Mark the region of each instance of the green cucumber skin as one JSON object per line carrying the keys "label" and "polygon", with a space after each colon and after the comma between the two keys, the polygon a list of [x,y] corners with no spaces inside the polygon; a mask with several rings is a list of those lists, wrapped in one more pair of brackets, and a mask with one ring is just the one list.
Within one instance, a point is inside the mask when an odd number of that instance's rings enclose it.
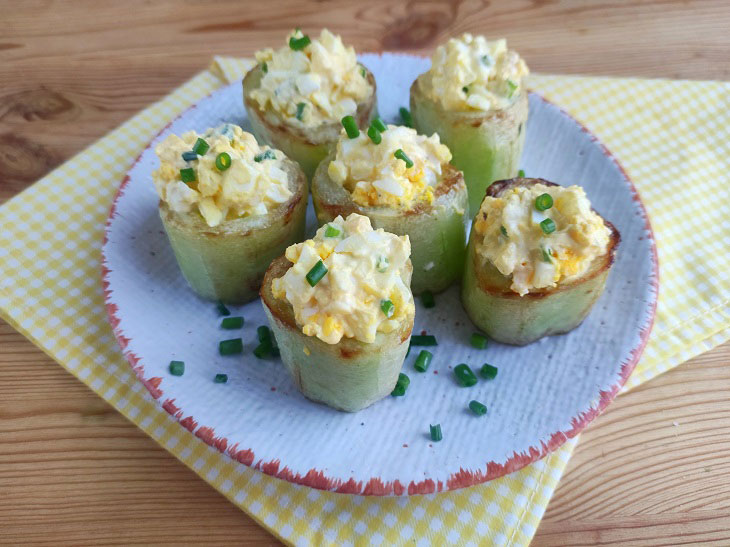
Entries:
{"label": "green cucumber skin", "polygon": [[[439,196],[431,210],[413,214],[396,214],[385,208],[361,207],[351,200],[347,191],[335,184],[326,173],[327,161],[323,161],[312,182],[312,198],[318,222],[320,226],[332,220],[339,214],[344,217],[353,212],[369,216],[372,226],[399,235],[408,235],[411,243],[411,260],[413,267],[411,290],[415,296],[427,291],[434,293],[441,292],[460,279],[462,275],[466,249],[466,210],[468,206],[467,192],[463,185],[449,193],[454,196]],[[334,194],[340,203],[335,207],[327,206],[326,200]],[[430,263],[434,264],[429,270],[425,267]]]}
{"label": "green cucumber skin", "polygon": [[201,297],[211,300],[218,300],[231,304],[242,304],[257,298],[264,274],[271,261],[283,253],[288,246],[304,239],[306,205],[308,200],[300,198],[289,216],[283,215],[266,226],[245,231],[220,233],[212,230],[208,231],[180,221],[179,217],[164,206],[160,206],[160,216],[179,266],[190,287]]}
{"label": "green cucumber skin", "polygon": [[468,244],[466,265],[461,290],[461,298],[464,308],[474,325],[495,341],[516,345],[526,345],[548,335],[565,333],[577,327],[587,315],[605,288],[609,268],[604,268],[602,272],[569,288],[540,296],[528,294],[522,297],[508,291],[509,279],[505,277],[492,265],[488,262],[482,266],[488,278],[501,279],[501,286],[497,292],[486,292],[480,285],[475,269],[475,249],[472,235]]}
{"label": "green cucumber skin", "polygon": [[513,178],[517,175],[526,133],[525,127],[528,114],[528,101],[526,93],[521,93],[510,108],[488,117],[477,114],[447,112],[438,104],[428,98],[422,92],[417,79],[411,87],[410,106],[414,125],[418,132],[427,135],[438,133],[442,143],[446,144],[452,152],[452,164],[463,172],[469,194],[470,216],[474,216],[478,211],[487,187],[496,180]]}
{"label": "green cucumber skin", "polygon": [[[265,121],[262,113],[251,100],[247,99],[248,94],[258,86],[263,75],[259,65],[250,71],[243,80],[243,89],[244,105],[255,136],[260,144],[265,144],[282,151],[287,157],[297,162],[306,175],[308,181],[311,181],[317,166],[334,147],[342,126],[339,121],[334,123],[327,127],[313,130],[310,135],[302,135],[288,129],[284,125],[275,126]],[[367,127],[371,120],[377,116],[377,111],[375,99],[375,82],[372,74],[368,72],[368,76],[373,86],[373,96],[368,102],[358,105],[358,111],[356,116],[360,127]]]}
{"label": "green cucumber skin", "polygon": [[[404,341],[397,340],[398,344],[382,346],[375,349],[365,349],[361,355],[343,359],[338,345],[327,344],[316,338],[307,336],[274,317],[266,304],[264,308],[281,353],[281,358],[301,392],[309,399],[346,412],[356,412],[389,395],[395,386],[409,346],[410,336]],[[304,354],[303,347],[308,348],[310,355]]]}

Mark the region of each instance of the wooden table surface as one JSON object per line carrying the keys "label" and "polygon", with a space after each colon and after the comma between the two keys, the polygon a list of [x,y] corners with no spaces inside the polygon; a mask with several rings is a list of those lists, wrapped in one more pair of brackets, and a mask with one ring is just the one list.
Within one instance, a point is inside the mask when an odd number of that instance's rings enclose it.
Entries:
{"label": "wooden table surface", "polygon": [[[609,3],[548,0],[489,2],[267,2],[262,3],[142,1],[1,2],[4,23],[0,32],[0,202],[4,201],[202,69],[213,54],[250,55],[259,47],[279,44],[287,30],[297,25],[312,33],[325,25],[362,51],[387,49],[426,53],[447,36],[467,31],[507,37],[535,72],[730,80],[730,5],[727,1],[615,0]],[[0,322],[0,543],[101,544],[212,543],[275,544],[273,537],[6,324]],[[535,538],[533,545],[667,545],[701,542],[730,545],[730,347],[730,342],[617,399],[584,433]]]}

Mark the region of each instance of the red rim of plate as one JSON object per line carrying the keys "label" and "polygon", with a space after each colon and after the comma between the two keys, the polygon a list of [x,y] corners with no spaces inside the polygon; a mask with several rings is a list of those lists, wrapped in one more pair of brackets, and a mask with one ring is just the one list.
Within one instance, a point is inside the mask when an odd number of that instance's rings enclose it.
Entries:
{"label": "red rim of plate", "polygon": [[[181,425],[204,442],[237,461],[273,477],[317,489],[349,494],[382,496],[427,494],[458,489],[484,483],[519,470],[552,452],[574,437],[602,412],[616,396],[634,369],[646,345],[654,322],[659,290],[658,256],[654,234],[644,205],[633,182],[617,159],[584,125],[558,106],[533,91],[529,93],[555,108],[564,116],[569,118],[600,147],[604,155],[620,170],[639,209],[650,244],[652,271],[649,277],[652,300],[648,320],[640,330],[639,343],[631,351],[627,360],[622,364],[619,381],[607,390],[600,390],[598,404],[572,418],[570,429],[554,432],[548,442],[541,441],[540,446],[530,446],[525,452],[515,453],[503,463],[487,461],[481,470],[459,469],[445,481],[428,479],[404,484],[397,480],[387,482],[375,476],[366,481],[346,480],[328,477],[323,470],[313,469],[304,474],[292,472],[277,459],[268,461],[256,460],[254,450],[235,444],[231,445],[226,438],[217,436],[213,427],[199,424],[194,416],[185,416],[183,410],[176,406],[174,399],[164,399],[164,393],[160,386],[162,377],[147,377],[139,357],[129,349],[129,339],[121,333],[117,304],[112,302],[108,276],[110,272],[105,263],[105,250],[118,199],[130,181],[129,173],[154,140],[176,121],[197,107],[197,102],[182,112],[162,128],[135,159],[124,178],[114,198],[105,228],[102,250],[102,280],[107,314],[115,336],[125,356],[140,381],[167,412],[179,421]],[[204,100],[225,88],[220,88],[198,101]]]}

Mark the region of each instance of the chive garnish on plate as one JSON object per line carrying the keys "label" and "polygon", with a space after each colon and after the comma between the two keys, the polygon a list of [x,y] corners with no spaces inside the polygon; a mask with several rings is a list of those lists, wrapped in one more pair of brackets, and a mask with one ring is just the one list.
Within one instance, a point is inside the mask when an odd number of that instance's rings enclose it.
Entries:
{"label": "chive garnish on plate", "polygon": [[395,309],[395,307],[390,299],[381,300],[381,305],[380,303],[381,310],[386,317],[389,318],[393,316]]}
{"label": "chive garnish on plate", "polygon": [[399,110],[400,118],[401,116],[402,125],[412,128],[413,126],[413,121],[412,116],[409,110],[404,107],[400,107]]}
{"label": "chive garnish on plate", "polygon": [[311,39],[307,35],[303,35],[303,36],[299,38],[291,37],[289,41],[289,46],[292,50],[296,51],[300,51],[306,47],[311,43]]}
{"label": "chive garnish on plate", "polygon": [[185,368],[185,363],[182,361],[172,360],[169,365],[169,371],[171,375],[178,376],[183,376]]}
{"label": "chive garnish on plate", "polygon": [[441,428],[440,424],[435,424],[437,425],[430,425],[430,436],[432,441],[437,442],[441,441],[443,437]]}
{"label": "chive garnish on plate", "polygon": [[231,312],[229,310],[222,301],[217,301],[216,306],[218,311],[221,316],[229,316]]}
{"label": "chive garnish on plate", "polygon": [[535,203],[535,208],[539,211],[544,211],[551,208],[553,205],[553,198],[548,193],[544,193],[536,198]]}
{"label": "chive garnish on plate", "polygon": [[271,332],[268,326],[262,325],[257,328],[257,338],[260,343],[272,343],[272,337]]}
{"label": "chive garnish on plate", "polygon": [[328,224],[325,231],[325,237],[337,237],[341,235],[341,230],[335,226],[331,224]]}
{"label": "chive garnish on plate", "polygon": [[378,272],[383,273],[387,270],[389,265],[389,261],[387,257],[381,255],[381,256],[378,257],[376,264],[376,268]]}
{"label": "chive garnish on plate", "polygon": [[268,71],[268,66],[266,62],[263,62],[261,65],[261,69],[264,74],[266,74]]}
{"label": "chive garnish on plate", "polygon": [[431,335],[413,335],[411,338],[410,344],[414,346],[434,346],[438,345],[435,336]]}
{"label": "chive garnish on plate", "polygon": [[410,379],[407,375],[403,373],[399,373],[399,376],[396,385],[391,394],[393,396],[401,396],[405,395],[405,393],[410,383]]}
{"label": "chive garnish on plate", "polygon": [[235,317],[227,317],[223,319],[221,323],[221,327],[228,330],[239,329],[243,327],[244,323],[244,318],[240,316]]}
{"label": "chive garnish on plate", "polygon": [[502,224],[500,227],[500,231],[503,236],[505,237],[509,237],[506,229]]}
{"label": "chive garnish on plate", "polygon": [[381,143],[382,141],[382,137],[379,131],[372,125],[367,129],[367,134],[371,141],[376,145]]}
{"label": "chive garnish on plate", "polygon": [[191,151],[187,151],[182,153],[182,159],[186,161],[192,161],[198,159],[198,155],[195,152]]}
{"label": "chive garnish on plate", "polygon": [[400,159],[405,162],[407,168],[410,168],[414,166],[413,162],[406,154],[402,149],[399,149],[394,152],[394,156],[398,159]]}
{"label": "chive garnish on plate", "polygon": [[319,260],[310,270],[306,275],[306,279],[310,286],[312,287],[316,286],[319,281],[325,276],[328,271],[322,260]]}
{"label": "chive garnish on plate", "polygon": [[475,415],[481,416],[487,413],[487,407],[483,404],[475,400],[469,401],[469,408]]}
{"label": "chive garnish on plate", "polygon": [[260,162],[264,160],[275,159],[276,157],[274,151],[270,149],[269,149],[264,152],[261,153],[254,156],[254,161],[256,162]]}
{"label": "chive garnish on plate", "polygon": [[429,291],[424,291],[421,296],[422,305],[426,308],[431,308],[435,307],[435,301],[433,293]]}
{"label": "chive garnish on plate", "polygon": [[196,174],[194,168],[185,168],[180,170],[180,175],[182,182],[188,184],[196,182]]}
{"label": "chive garnish on plate", "polygon": [[345,130],[347,135],[350,139],[354,139],[358,137],[360,132],[358,128],[357,124],[353,116],[348,115],[341,118],[341,123]]}
{"label": "chive garnish on plate", "polygon": [[546,235],[553,233],[556,229],[556,225],[554,221],[550,218],[547,218],[540,222],[541,229]]}
{"label": "chive garnish on plate", "polygon": [[380,132],[385,132],[387,129],[387,127],[383,121],[380,117],[375,117],[371,122],[371,126],[372,126]]}
{"label": "chive garnish on plate", "polygon": [[525,171],[522,169],[521,168],[518,172],[518,176],[519,178],[523,178],[527,175],[525,175]]}
{"label": "chive garnish on plate", "polygon": [[227,383],[228,378],[227,374],[224,374],[220,373],[215,375],[214,379],[214,383]]}
{"label": "chive garnish on plate", "polygon": [[480,370],[480,374],[483,378],[488,379],[493,379],[497,376],[498,368],[488,364],[484,364]]}
{"label": "chive garnish on plate", "polygon": [[220,355],[224,356],[238,354],[242,353],[243,346],[241,338],[237,338],[233,339],[225,340],[219,342],[219,351]]}
{"label": "chive garnish on plate", "polygon": [[297,104],[296,109],[296,113],[295,115],[296,119],[301,121],[303,116],[304,110],[306,106],[306,103],[302,102],[301,102]]}
{"label": "chive garnish on plate", "polygon": [[508,88],[508,92],[507,97],[510,98],[512,97],[514,93],[518,86],[517,84],[510,80],[506,81]]}
{"label": "chive garnish on plate", "polygon": [[548,263],[552,263],[551,252],[549,248],[541,247],[542,259],[543,261]]}
{"label": "chive garnish on plate", "polygon": [[470,345],[477,349],[485,349],[488,344],[488,339],[483,335],[479,333],[473,333],[470,337]]}
{"label": "chive garnish on plate", "polygon": [[231,165],[231,158],[229,154],[225,152],[217,154],[215,161],[216,168],[221,172],[227,170]]}
{"label": "chive garnish on plate", "polygon": [[198,138],[195,143],[192,149],[197,155],[201,156],[206,154],[210,147],[208,143],[202,138]]}
{"label": "chive garnish on plate", "polygon": [[425,372],[428,368],[433,357],[432,353],[426,350],[421,350],[414,364],[415,369],[420,372]]}
{"label": "chive garnish on plate", "polygon": [[462,363],[458,365],[454,368],[454,374],[459,384],[464,387],[470,387],[476,384],[478,381],[477,377],[468,365]]}

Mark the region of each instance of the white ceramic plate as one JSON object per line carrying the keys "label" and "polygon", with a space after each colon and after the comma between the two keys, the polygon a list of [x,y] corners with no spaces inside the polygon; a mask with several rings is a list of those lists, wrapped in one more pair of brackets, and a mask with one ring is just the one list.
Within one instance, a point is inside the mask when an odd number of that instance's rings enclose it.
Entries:
{"label": "white ceramic plate", "polygon": [[[167,134],[232,122],[247,127],[239,83],[218,90],[181,115],[154,140],[133,165],[121,187],[109,218],[103,250],[103,274],[108,312],[118,340],[138,376],[166,410],[200,438],[239,461],[289,481],[327,490],[378,495],[426,493],[458,488],[490,480],[516,470],[541,457],[575,435],[611,401],[638,361],[651,328],[657,296],[657,263],[654,242],[646,214],[634,188],[609,152],[584,128],[557,107],[532,94],[523,166],[527,174],[564,184],[582,184],[597,211],[616,225],[623,239],[605,291],[587,319],[575,331],[520,348],[492,343],[482,351],[469,347],[469,335],[475,330],[460,306],[457,287],[437,296],[437,307],[425,310],[417,304],[415,334],[424,330],[435,335],[439,341],[430,370],[422,375],[412,368],[418,351],[412,351],[402,368],[412,379],[406,397],[389,397],[356,414],[342,413],[302,398],[279,360],[257,360],[251,353],[256,344],[256,327],[266,323],[260,300],[230,311],[246,318],[242,331],[222,331],[216,306],[193,295],[180,273],[159,220],[151,172],[158,165],[152,147]],[[379,111],[385,120],[396,120],[398,106],[408,105],[408,90],[413,79],[427,68],[427,60],[403,55],[361,56],[378,81]],[[464,361],[476,369],[487,361],[499,368],[498,378],[467,388],[458,387],[451,368]],[[239,336],[244,340],[244,355],[223,357],[218,354],[218,341]],[[488,415],[476,418],[466,407],[472,398],[487,404]],[[183,377],[170,376],[167,365],[173,359],[186,361]],[[441,423],[444,441],[434,444],[429,437],[429,424]],[[227,373],[228,384],[214,384],[215,373]],[[314,220],[310,205],[308,230],[314,231]]]}

